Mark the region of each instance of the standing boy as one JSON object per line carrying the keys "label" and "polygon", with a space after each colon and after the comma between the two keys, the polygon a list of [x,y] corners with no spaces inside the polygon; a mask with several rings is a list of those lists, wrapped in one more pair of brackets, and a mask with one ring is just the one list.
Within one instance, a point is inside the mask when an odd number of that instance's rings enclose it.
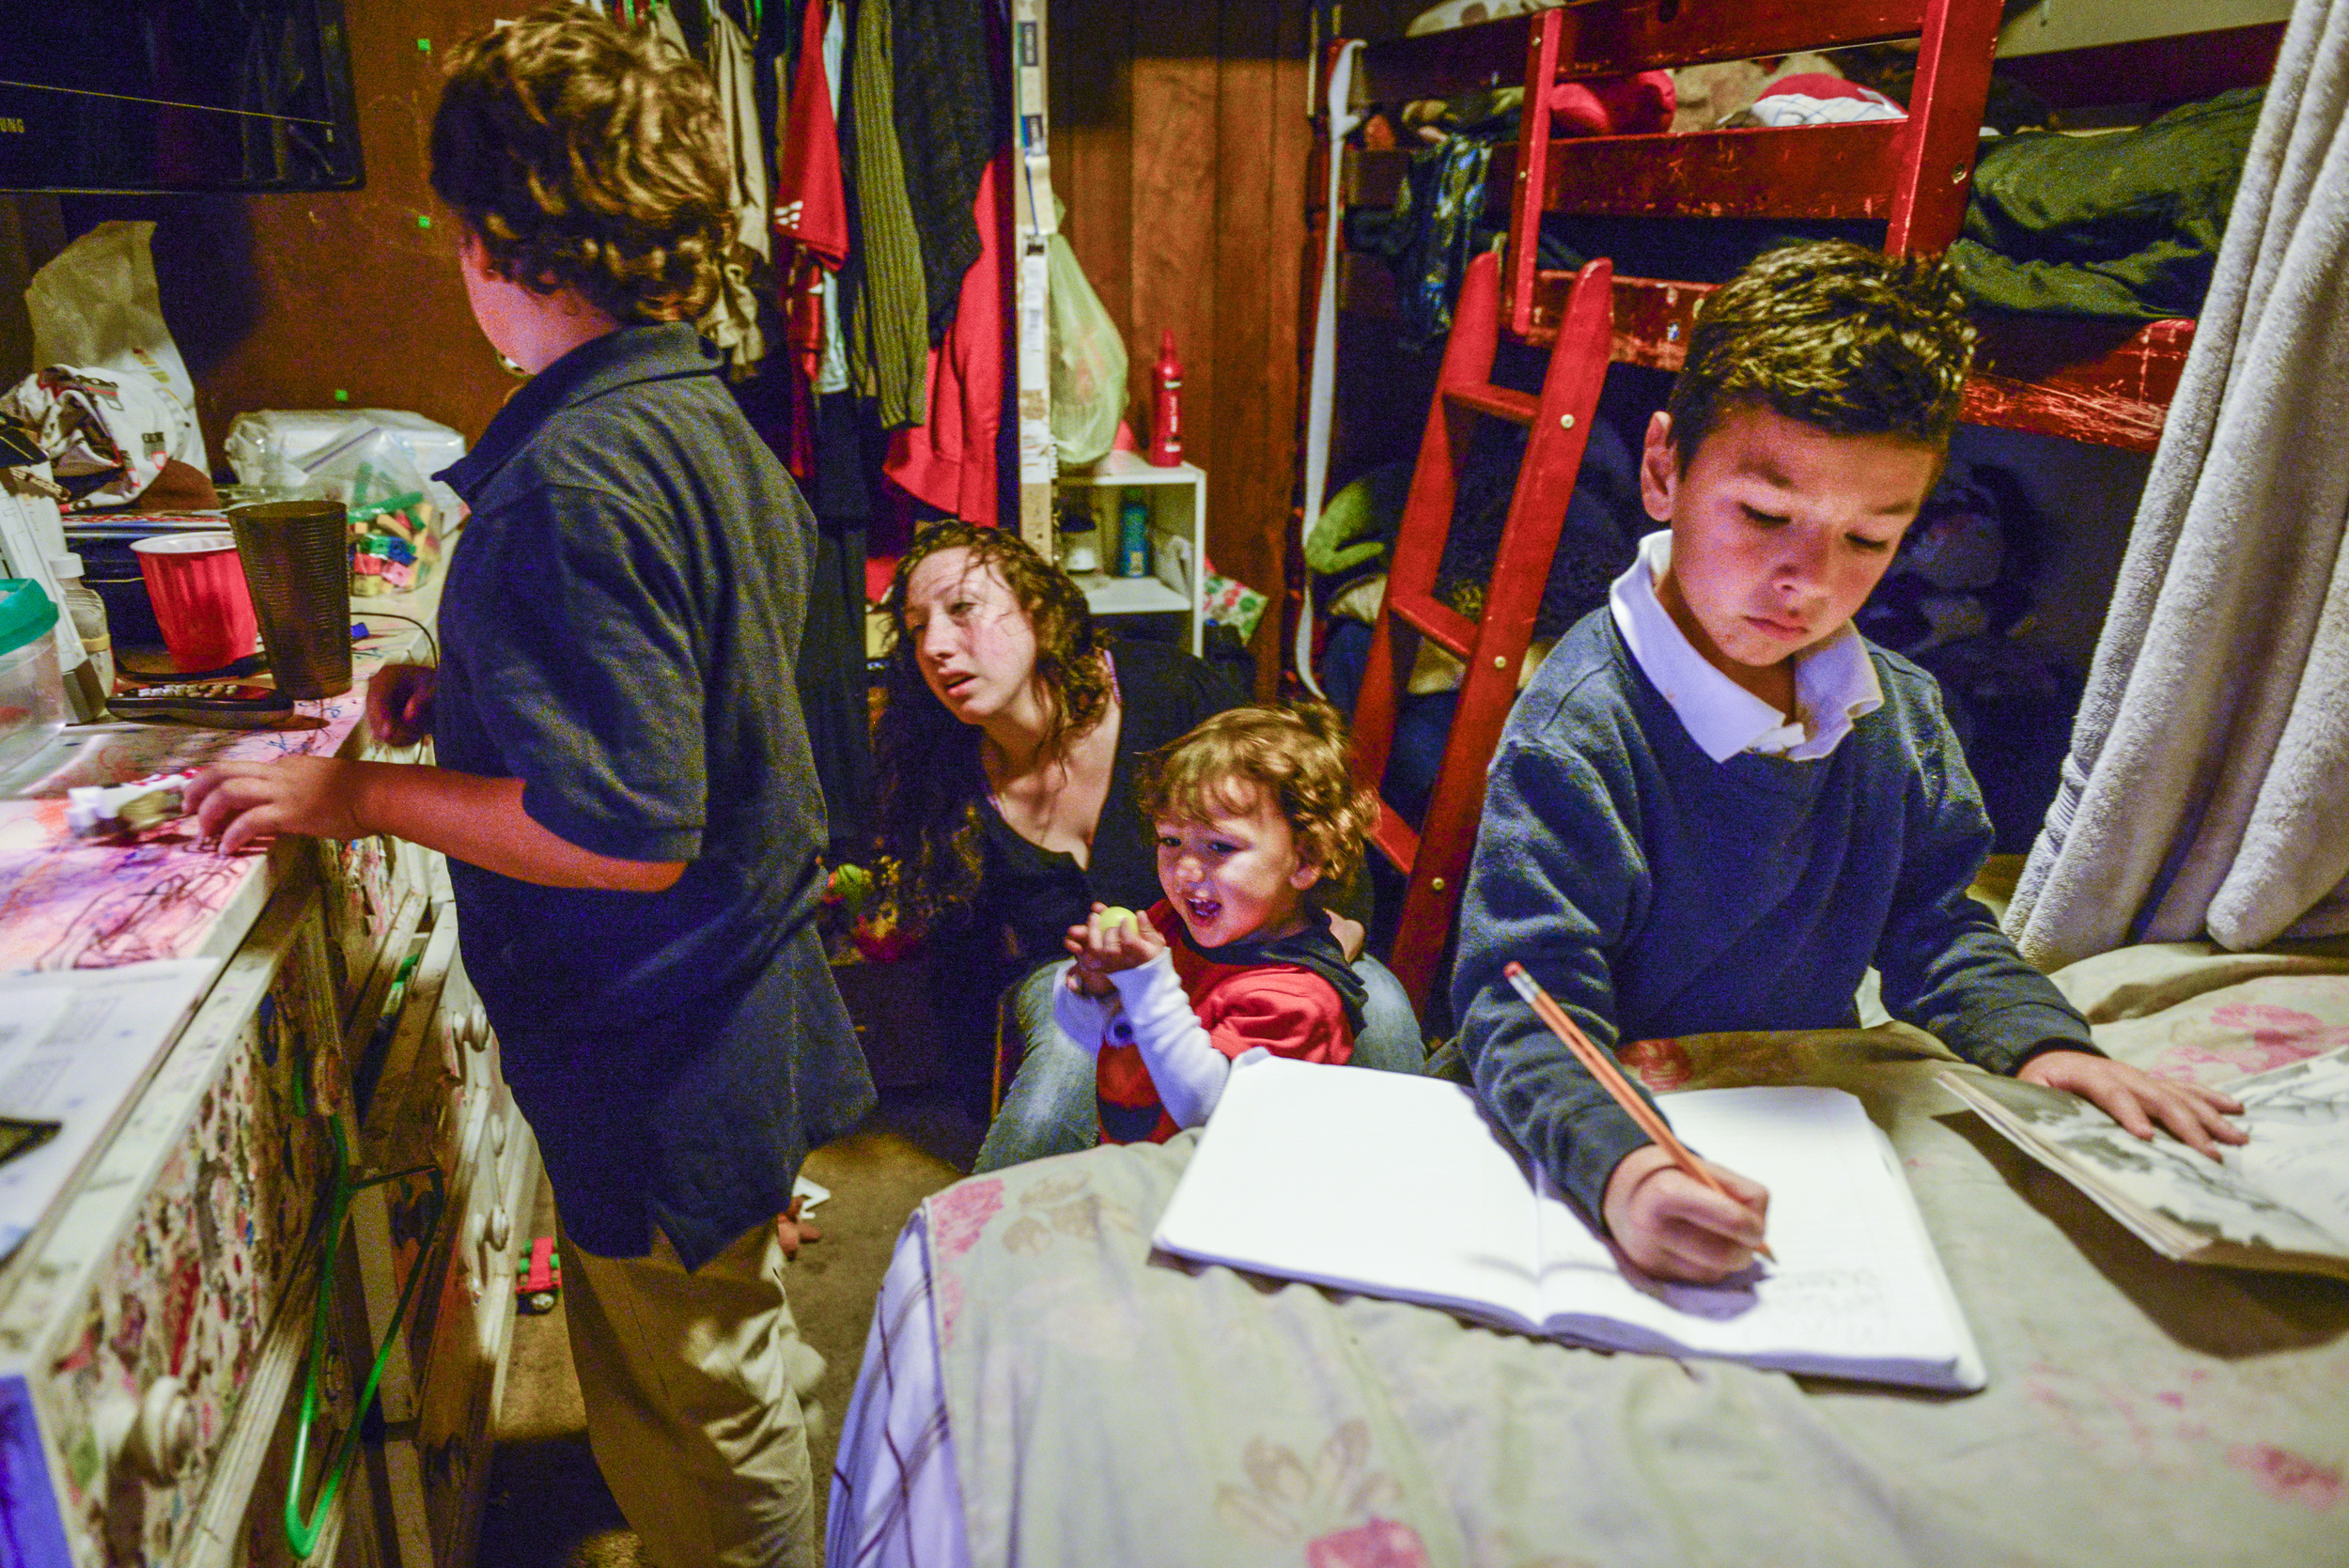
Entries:
{"label": "standing boy", "polygon": [[448,477],[474,509],[450,563],[440,615],[447,651],[439,672],[387,671],[370,687],[370,724],[394,744],[432,734],[438,768],[303,758],[212,769],[193,790],[204,831],[230,851],[260,833],[395,834],[449,855],[468,970],[486,1001],[516,1100],[535,1130],[561,1211],[572,1347],[598,1462],[651,1560],[667,1568],[812,1562],[814,1503],[801,1406],[822,1363],[796,1336],[775,1225],[805,1150],[844,1131],[871,1107],[872,1088],[813,925],[825,816],[792,680],[814,522],[791,482],[741,416],[690,321],[713,288],[727,215],[726,152],[713,91],[701,70],[592,13],[565,6],[493,29],[458,49],[432,129],[433,187],[461,219],[460,268],[474,317],[493,348],[532,375]]}
{"label": "standing boy", "polygon": [[1725,1172],[1726,1199],[1677,1170],[1517,999],[1501,970],[1518,959],[1598,1043],[1703,1032],[1856,1026],[1856,993],[1868,966],[1880,970],[1886,1008],[1982,1067],[2084,1094],[2141,1138],[2158,1123],[2206,1154],[2245,1136],[2218,1113],[2241,1108],[2216,1092],[2156,1079],[2097,1053],[2084,1021],[2046,978],[2025,965],[1968,890],[1993,843],[1983,809],[1930,674],[1861,640],[1851,624],[1937,479],[1956,416],[1973,334],[1951,272],[1937,261],[1891,259],[1850,244],[1807,244],[1767,254],[1705,302],[1667,410],[1650,422],[1641,473],[1644,506],[1671,531],[1648,536],[1610,598],[1559,643],[1513,711],[1495,760],[1466,899],[1453,988],[1462,1048],[1481,1098],[1567,1195],[1650,1273],[1711,1281],[1746,1266],[1762,1237],[1764,1189]]}

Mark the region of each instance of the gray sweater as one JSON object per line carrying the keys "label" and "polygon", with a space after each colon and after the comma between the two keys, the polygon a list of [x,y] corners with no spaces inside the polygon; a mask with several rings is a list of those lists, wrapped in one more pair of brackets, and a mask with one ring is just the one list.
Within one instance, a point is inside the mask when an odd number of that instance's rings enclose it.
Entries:
{"label": "gray sweater", "polygon": [[1510,989],[1501,969],[1518,959],[1598,1044],[1719,1032],[1855,1026],[1856,993],[1868,966],[1880,970],[1885,1007],[1987,1070],[2011,1074],[2041,1048],[2092,1048],[2087,1024],[2044,976],[2026,965],[1968,889],[1992,846],[1991,829],[1930,675],[1898,656],[1870,645],[1885,698],[1828,756],[1802,763],[1746,753],[1717,763],[1699,749],[1602,608],[1563,638],[1514,708],[1495,759],[1464,904],[1453,997],[1462,1051],[1484,1104],[1569,1199],[1595,1220],[1611,1171],[1646,1138]]}

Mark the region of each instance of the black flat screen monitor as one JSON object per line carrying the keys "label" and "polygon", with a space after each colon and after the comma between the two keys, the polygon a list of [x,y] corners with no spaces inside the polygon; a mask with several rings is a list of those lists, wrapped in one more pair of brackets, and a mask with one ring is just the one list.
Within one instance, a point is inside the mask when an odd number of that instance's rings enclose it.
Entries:
{"label": "black flat screen monitor", "polygon": [[0,190],[108,193],[353,190],[364,182],[347,33],[340,0],[7,0],[0,12]]}

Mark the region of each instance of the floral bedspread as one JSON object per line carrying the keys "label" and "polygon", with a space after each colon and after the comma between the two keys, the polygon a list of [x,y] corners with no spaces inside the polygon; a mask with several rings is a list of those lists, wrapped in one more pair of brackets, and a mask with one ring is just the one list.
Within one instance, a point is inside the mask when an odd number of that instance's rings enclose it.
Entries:
{"label": "floral bedspread", "polygon": [[[1098,1149],[957,1184],[926,1205],[931,1298],[969,1561],[977,1564],[1203,1563],[1314,1568],[1573,1568],[1644,1564],[2342,1564],[2349,1559],[2349,1285],[2331,1281],[2168,1264],[1931,1086],[1950,1059],[1929,1037],[1899,1028],[1715,1037],[1650,1045],[1639,1063],[1659,1087],[1799,1079],[1851,1089],[1890,1135],[1992,1371],[1987,1391],[1942,1397],[1792,1377],[1719,1363],[1591,1352],[1475,1327],[1444,1313],[1152,1256],[1147,1237],[1194,1144]],[[2226,955],[2194,946],[2111,954],[2059,977],[2113,1052],[2159,1071],[2217,1081],[2349,1040],[2349,955]]]}

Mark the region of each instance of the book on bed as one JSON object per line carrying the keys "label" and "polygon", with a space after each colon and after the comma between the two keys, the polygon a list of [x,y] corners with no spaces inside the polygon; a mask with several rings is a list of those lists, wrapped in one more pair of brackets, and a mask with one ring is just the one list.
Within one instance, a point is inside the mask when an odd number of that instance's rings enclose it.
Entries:
{"label": "book on bed", "polygon": [[2157,1251],[2175,1261],[2247,1268],[2320,1273],[2349,1279],[2349,1048],[2280,1066],[2225,1086],[2246,1108],[2240,1123],[2252,1136],[2216,1162],[2165,1135],[2140,1141],[2096,1107],[2069,1093],[1978,1074],[1944,1072],[1940,1079],[1950,1092],[2028,1154],[2062,1176]]}
{"label": "book on bed", "polygon": [[1764,1183],[1772,1192],[1766,1234],[1776,1256],[1715,1287],[1663,1282],[1638,1272],[1527,1167],[1487,1122],[1469,1090],[1439,1079],[1253,1057],[1237,1064],[1153,1238],[1159,1248],[1188,1257],[1359,1293],[1418,1302],[1532,1334],[1608,1349],[1722,1358],[1795,1373],[1966,1391],[1984,1386],[1983,1362],[1890,1145],[1850,1094],[1821,1087],[1762,1087],[1683,1092],[1659,1097],[1674,1131],[1702,1156]]}

